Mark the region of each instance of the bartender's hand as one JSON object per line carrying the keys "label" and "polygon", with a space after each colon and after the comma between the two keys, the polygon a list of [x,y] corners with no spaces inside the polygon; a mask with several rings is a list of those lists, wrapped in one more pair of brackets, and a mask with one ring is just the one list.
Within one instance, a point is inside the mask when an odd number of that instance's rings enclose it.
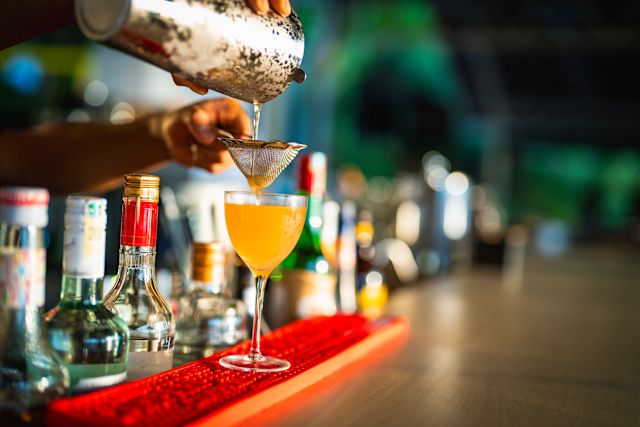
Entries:
{"label": "bartender's hand", "polygon": [[246,0],[249,5],[256,13],[261,14],[267,13],[270,10],[272,10],[284,17],[290,16],[291,12],[291,6],[289,0]]}
{"label": "bartender's hand", "polygon": [[[290,4],[290,0],[246,0],[248,4],[256,13],[261,14],[267,13],[270,9],[284,17],[288,17],[291,13],[292,9]],[[172,74],[172,77],[176,85],[186,87],[190,89],[194,92],[201,95],[205,94],[209,91],[207,88],[183,79],[177,76]]]}
{"label": "bartender's hand", "polygon": [[176,111],[154,115],[149,118],[149,129],[153,135],[161,137],[169,153],[173,159],[186,166],[197,166],[216,174],[226,169],[232,164],[232,160],[225,146],[217,140],[217,136],[232,136],[238,138],[247,138],[251,133],[252,127],[248,116],[237,100],[225,98],[204,101],[188,106]]}

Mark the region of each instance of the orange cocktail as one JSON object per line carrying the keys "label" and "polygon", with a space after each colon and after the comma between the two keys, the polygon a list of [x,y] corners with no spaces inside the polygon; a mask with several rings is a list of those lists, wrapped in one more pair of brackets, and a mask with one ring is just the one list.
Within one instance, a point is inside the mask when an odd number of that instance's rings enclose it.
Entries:
{"label": "orange cocktail", "polygon": [[225,216],[227,228],[233,246],[256,278],[256,296],[251,347],[248,355],[232,355],[221,358],[219,364],[227,368],[251,372],[275,372],[288,369],[291,365],[285,360],[262,355],[260,351],[260,330],[262,309],[266,280],[273,270],[291,252],[298,240],[304,225],[307,207],[307,196],[288,195],[268,193],[234,192],[225,192]]}
{"label": "orange cocktail", "polygon": [[286,258],[295,246],[298,240],[305,221],[306,207],[294,207],[225,203],[225,215],[228,232],[235,250],[244,261],[255,276],[268,275]]}

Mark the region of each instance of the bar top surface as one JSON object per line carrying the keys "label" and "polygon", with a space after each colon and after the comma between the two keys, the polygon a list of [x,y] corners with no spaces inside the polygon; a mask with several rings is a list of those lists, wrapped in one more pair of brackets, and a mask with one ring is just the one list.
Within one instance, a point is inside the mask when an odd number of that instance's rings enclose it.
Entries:
{"label": "bar top surface", "polygon": [[638,252],[598,248],[575,250],[561,258],[549,259],[530,257],[526,258],[523,282],[504,280],[496,267],[474,268],[467,273],[430,280],[394,293],[388,310],[393,314],[407,315],[411,323],[410,339],[402,346],[388,349],[355,369],[337,373],[297,395],[242,423],[243,427],[270,426],[332,426],[496,426],[500,425],[537,426],[545,425],[626,426],[640,424],[640,259]]}

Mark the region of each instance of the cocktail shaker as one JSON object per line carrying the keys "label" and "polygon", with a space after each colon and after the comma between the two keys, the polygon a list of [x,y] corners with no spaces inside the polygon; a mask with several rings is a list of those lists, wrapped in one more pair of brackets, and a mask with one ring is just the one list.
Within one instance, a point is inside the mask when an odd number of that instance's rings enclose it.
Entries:
{"label": "cocktail shaker", "polygon": [[101,42],[149,62],[194,83],[244,101],[264,103],[273,99],[285,91],[292,81],[300,83],[305,80],[305,74],[300,67],[304,50],[304,36],[301,24],[295,12],[286,18],[272,13],[261,15],[254,13],[243,0],[75,0],[76,19],[83,33],[90,39]]}

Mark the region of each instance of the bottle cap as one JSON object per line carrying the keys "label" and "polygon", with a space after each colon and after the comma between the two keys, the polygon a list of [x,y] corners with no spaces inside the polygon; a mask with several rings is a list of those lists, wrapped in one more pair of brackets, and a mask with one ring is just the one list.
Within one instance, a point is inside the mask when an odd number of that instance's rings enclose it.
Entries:
{"label": "bottle cap", "polygon": [[124,197],[139,197],[143,200],[157,203],[159,200],[160,177],[154,175],[140,174],[128,174],[124,176],[125,183],[124,184]]}
{"label": "bottle cap", "polygon": [[304,155],[301,159],[299,173],[299,188],[300,190],[310,194],[324,194],[326,190],[327,170],[327,159],[324,153],[320,152],[315,152]]}
{"label": "bottle cap", "polygon": [[65,227],[74,226],[82,226],[89,220],[93,223],[97,223],[101,224],[103,229],[106,228],[107,214],[106,215],[107,200],[103,198],[79,196],[69,196],[66,200],[65,223]]}
{"label": "bottle cap", "polygon": [[104,268],[107,218],[106,211],[107,201],[103,198],[76,196],[71,196],[66,199],[63,268],[64,274],[83,277],[96,277],[100,278],[104,276]]}
{"label": "bottle cap", "polygon": [[6,187],[0,189],[0,222],[21,226],[27,226],[46,227],[48,223],[48,213],[49,191],[43,188],[27,187]]}
{"label": "bottle cap", "polygon": [[154,175],[138,174],[127,174],[124,178],[125,182],[123,196],[123,201],[121,223],[121,234],[120,243],[124,246],[142,246],[147,247],[151,246],[156,247],[159,192],[160,178]]}
{"label": "bottle cap", "polygon": [[[192,279],[195,281],[205,282],[220,281],[224,281],[224,273],[225,269],[226,253],[224,245],[218,242],[211,242],[207,243],[197,242],[193,242],[192,267]],[[222,277],[218,276],[222,273]]]}
{"label": "bottle cap", "polygon": [[49,191],[43,188],[31,187],[5,187],[0,189],[0,204],[7,205],[14,205],[35,206],[33,205],[47,206],[49,201]]}

